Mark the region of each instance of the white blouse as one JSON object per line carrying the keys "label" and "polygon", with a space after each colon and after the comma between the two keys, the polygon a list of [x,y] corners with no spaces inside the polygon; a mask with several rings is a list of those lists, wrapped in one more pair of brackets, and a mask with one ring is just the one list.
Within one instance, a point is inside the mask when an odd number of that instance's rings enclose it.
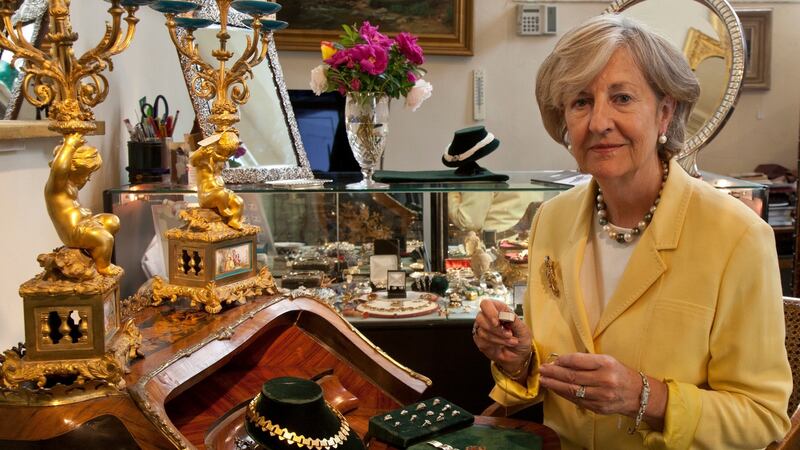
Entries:
{"label": "white blouse", "polygon": [[[584,305],[590,327],[594,330],[602,313],[612,296],[621,278],[635,247],[638,243],[639,237],[635,237],[633,242],[621,244],[611,238],[595,218],[593,222],[590,239],[588,239],[580,272],[580,283],[583,291]],[[615,231],[625,233],[632,230],[615,226],[608,223]]]}

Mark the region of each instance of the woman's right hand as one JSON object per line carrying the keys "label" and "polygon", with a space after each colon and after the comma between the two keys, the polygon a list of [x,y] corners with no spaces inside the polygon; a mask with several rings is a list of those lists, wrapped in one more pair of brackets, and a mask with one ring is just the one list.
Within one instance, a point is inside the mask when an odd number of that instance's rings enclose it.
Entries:
{"label": "woman's right hand", "polygon": [[476,317],[473,329],[473,339],[479,350],[491,360],[501,367],[504,372],[512,374],[518,372],[527,364],[532,352],[532,345],[531,332],[522,320],[516,314],[514,322],[505,326],[499,322],[499,311],[508,311],[513,312],[509,306],[500,301],[485,299],[480,303],[480,311]]}

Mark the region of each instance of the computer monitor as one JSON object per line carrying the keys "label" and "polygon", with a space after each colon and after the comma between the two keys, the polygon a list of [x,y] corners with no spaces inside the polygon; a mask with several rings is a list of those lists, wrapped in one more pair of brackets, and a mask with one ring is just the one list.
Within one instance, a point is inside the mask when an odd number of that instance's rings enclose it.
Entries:
{"label": "computer monitor", "polygon": [[346,135],[344,119],[345,100],[343,96],[336,92],[324,93],[318,96],[310,90],[289,89],[289,96],[301,136],[311,167],[314,172],[359,172],[359,167],[353,155]]}

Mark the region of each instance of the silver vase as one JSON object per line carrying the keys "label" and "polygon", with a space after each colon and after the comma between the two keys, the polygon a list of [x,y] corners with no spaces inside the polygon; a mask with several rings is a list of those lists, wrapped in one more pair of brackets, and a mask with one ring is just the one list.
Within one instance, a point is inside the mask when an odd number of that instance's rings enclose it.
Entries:
{"label": "silver vase", "polygon": [[359,164],[364,179],[359,182],[346,185],[348,189],[389,189],[389,184],[375,182],[372,178],[375,168],[380,162],[385,149],[388,132],[389,106],[390,99],[387,95],[373,94],[365,94],[355,92],[346,94],[345,121],[347,134],[350,145],[356,160]]}

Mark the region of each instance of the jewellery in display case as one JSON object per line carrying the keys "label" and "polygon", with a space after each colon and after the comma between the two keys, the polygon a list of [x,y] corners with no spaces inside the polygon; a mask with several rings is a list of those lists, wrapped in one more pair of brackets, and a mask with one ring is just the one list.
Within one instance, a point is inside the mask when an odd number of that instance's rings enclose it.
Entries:
{"label": "jewellery in display case", "polygon": [[447,305],[451,308],[458,308],[462,307],[462,301],[463,297],[461,297],[458,293],[454,292],[453,292],[449,294],[449,305]]}
{"label": "jewellery in display case", "polygon": [[401,270],[391,270],[387,272],[387,294],[388,298],[406,298],[406,273]]}
{"label": "jewellery in display case", "polygon": [[416,249],[420,248],[424,248],[424,244],[421,240],[412,239],[406,241],[406,253],[411,253],[415,251]]}
{"label": "jewellery in display case", "polygon": [[426,292],[430,292],[430,288],[431,282],[433,278],[433,274],[426,272],[415,272],[410,275],[412,279],[412,290],[417,291]]}
{"label": "jewellery in display case", "polygon": [[324,275],[322,271],[312,271],[290,272],[281,278],[281,287],[284,289],[296,289],[302,286],[309,288],[317,288],[322,286]]}
{"label": "jewellery in display case", "polygon": [[385,288],[387,284],[387,275],[389,270],[396,270],[399,268],[398,263],[398,257],[395,253],[390,255],[374,255],[370,256],[370,280],[374,286],[381,288]]}
{"label": "jewellery in display case", "polygon": [[298,271],[321,271],[329,274],[333,266],[332,262],[326,257],[299,257],[288,264],[291,269]]}
{"label": "jewellery in display case", "polygon": [[373,292],[369,281],[363,281],[358,283],[357,284],[355,292],[358,295],[366,296]]}
{"label": "jewellery in display case", "polygon": [[274,247],[278,255],[283,256],[293,257],[297,255],[299,251],[305,244],[301,242],[275,242]]}
{"label": "jewellery in display case", "polygon": [[430,297],[422,298],[421,296],[409,299],[393,299],[389,298],[387,293],[375,293],[373,297],[355,307],[357,311],[364,317],[385,318],[389,319],[394,318],[404,318],[417,317],[432,314],[439,310],[439,306],[436,301],[438,298],[431,299]]}
{"label": "jewellery in display case", "polygon": [[327,243],[322,247],[328,256],[334,256],[338,253],[346,253],[355,252],[356,248],[355,244],[345,241],[339,241],[335,242],[331,242]]}

